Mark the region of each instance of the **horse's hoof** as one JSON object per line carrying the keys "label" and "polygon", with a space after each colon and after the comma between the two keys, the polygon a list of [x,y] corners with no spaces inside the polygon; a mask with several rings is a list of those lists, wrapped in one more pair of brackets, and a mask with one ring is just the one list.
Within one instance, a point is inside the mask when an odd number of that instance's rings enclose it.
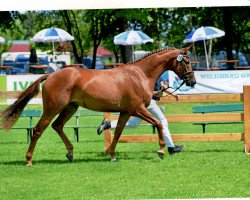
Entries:
{"label": "horse's hoof", "polygon": [[111,162],[114,163],[117,161],[115,157],[113,158],[111,158]]}
{"label": "horse's hoof", "polygon": [[32,162],[28,162],[26,165],[27,167],[32,166]]}
{"label": "horse's hoof", "polygon": [[66,156],[71,163],[73,160],[73,154],[69,153],[67,153]]}
{"label": "horse's hoof", "polygon": [[158,149],[157,154],[159,157],[159,158],[164,159],[164,153],[165,155],[164,151],[160,150],[159,151]]}

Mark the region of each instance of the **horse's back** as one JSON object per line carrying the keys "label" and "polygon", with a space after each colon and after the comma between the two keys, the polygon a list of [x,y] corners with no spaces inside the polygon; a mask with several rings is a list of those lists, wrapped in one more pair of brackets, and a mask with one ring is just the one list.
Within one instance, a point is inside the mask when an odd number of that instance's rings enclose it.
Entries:
{"label": "horse's back", "polygon": [[74,102],[81,106],[92,110],[101,111],[118,111],[127,110],[128,104],[135,98],[143,98],[144,94],[144,89],[142,86],[143,78],[139,76],[137,71],[129,69],[125,67],[120,67],[118,68],[103,70],[80,69],[74,68],[66,68],[53,73],[49,76],[44,85],[43,91],[45,98],[44,100],[65,104],[66,105],[70,102]]}

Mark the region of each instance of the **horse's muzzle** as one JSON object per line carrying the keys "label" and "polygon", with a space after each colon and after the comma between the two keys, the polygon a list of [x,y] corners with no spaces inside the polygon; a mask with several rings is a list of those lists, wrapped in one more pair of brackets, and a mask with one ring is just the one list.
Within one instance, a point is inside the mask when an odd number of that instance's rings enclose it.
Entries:
{"label": "horse's muzzle", "polygon": [[196,84],[196,80],[188,80],[186,83],[187,86],[195,87],[193,86]]}
{"label": "horse's muzzle", "polygon": [[194,74],[194,72],[192,71],[188,71],[184,73],[184,81],[188,87],[189,86],[194,87],[195,83],[196,85],[196,80]]}

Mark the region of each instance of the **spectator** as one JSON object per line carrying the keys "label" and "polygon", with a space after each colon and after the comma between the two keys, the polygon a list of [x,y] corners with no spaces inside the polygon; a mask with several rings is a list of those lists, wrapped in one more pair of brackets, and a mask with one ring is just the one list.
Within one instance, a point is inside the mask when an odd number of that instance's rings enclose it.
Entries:
{"label": "spectator", "polygon": [[30,65],[37,65],[38,61],[37,54],[36,53],[36,49],[35,48],[31,48],[30,53],[30,57],[29,62],[30,60]]}

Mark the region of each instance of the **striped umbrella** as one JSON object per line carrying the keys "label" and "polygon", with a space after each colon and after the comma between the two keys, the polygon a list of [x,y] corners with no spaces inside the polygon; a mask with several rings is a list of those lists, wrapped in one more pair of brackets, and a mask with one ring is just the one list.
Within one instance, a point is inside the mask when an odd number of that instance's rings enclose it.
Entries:
{"label": "striped umbrella", "polygon": [[[152,39],[147,35],[141,31],[131,30],[129,31],[123,32],[114,37],[114,44],[119,45],[132,45],[132,51],[134,51],[134,45],[139,45],[144,44],[148,42],[153,42],[153,39]],[[133,59],[134,61],[134,57],[133,55]]]}
{"label": "striped umbrella", "polygon": [[206,60],[207,68],[209,68],[208,58],[206,46],[206,40],[212,40],[213,38],[217,38],[221,37],[225,35],[225,32],[217,28],[211,26],[207,26],[203,27],[203,26],[190,32],[186,37],[183,42],[186,43],[191,42],[204,41],[204,45]]}
{"label": "striped umbrella", "polygon": [[72,36],[67,32],[62,29],[58,28],[52,28],[54,27],[50,28],[44,29],[38,32],[31,40],[31,41],[38,42],[52,42],[53,50],[53,59],[54,57],[54,42],[61,42],[70,41],[74,40],[74,37]]}
{"label": "striped umbrella", "polygon": [[152,39],[147,35],[141,31],[129,30],[131,31],[128,31],[121,33],[114,37],[114,44],[121,45],[137,45],[144,44],[148,42],[153,42],[153,39]]}

